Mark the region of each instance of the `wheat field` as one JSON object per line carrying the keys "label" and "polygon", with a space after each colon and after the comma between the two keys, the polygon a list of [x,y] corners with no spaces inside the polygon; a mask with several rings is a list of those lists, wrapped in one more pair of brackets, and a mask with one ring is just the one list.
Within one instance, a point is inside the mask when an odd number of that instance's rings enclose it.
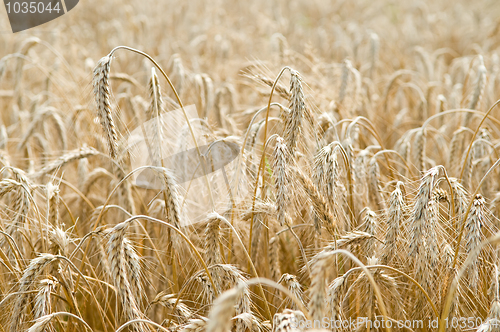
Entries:
{"label": "wheat field", "polygon": [[488,1],[291,0],[151,2],[82,0],[70,13],[41,26],[12,35],[6,13],[0,10],[0,332],[148,331],[193,332],[410,331],[500,331],[499,251],[500,229],[500,2]]}

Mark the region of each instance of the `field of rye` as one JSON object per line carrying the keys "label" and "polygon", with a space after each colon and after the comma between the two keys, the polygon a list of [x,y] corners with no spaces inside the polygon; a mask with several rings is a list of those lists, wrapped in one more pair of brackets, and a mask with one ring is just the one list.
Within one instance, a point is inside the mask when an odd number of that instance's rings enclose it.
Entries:
{"label": "field of rye", "polygon": [[[458,1],[321,0],[107,1],[83,0],[70,13],[44,25],[12,35],[5,11],[0,11],[0,332],[153,331],[184,332],[295,332],[314,329],[344,331],[500,331],[500,105],[500,3],[494,0]],[[342,322],[361,318],[378,324],[309,324],[316,322]],[[140,149],[131,148],[132,133],[139,133]],[[425,322],[417,326],[396,323],[417,320]]]}

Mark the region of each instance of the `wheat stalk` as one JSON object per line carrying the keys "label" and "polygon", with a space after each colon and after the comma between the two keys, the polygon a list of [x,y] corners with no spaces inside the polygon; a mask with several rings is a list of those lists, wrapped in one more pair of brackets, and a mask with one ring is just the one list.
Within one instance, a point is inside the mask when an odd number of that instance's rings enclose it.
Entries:
{"label": "wheat stalk", "polygon": [[288,164],[289,157],[288,156],[289,150],[285,142],[285,138],[277,137],[274,151],[273,152],[273,174],[276,193],[276,205],[277,219],[281,226],[289,224],[288,220],[288,216],[286,211],[290,201],[289,175]]}
{"label": "wheat stalk", "polygon": [[295,156],[294,155],[297,144],[302,131],[302,117],[306,114],[306,109],[302,84],[302,79],[300,75],[297,71],[290,69],[290,92],[289,108],[290,112],[285,120],[283,137],[291,157]]}
{"label": "wheat stalk", "polygon": [[26,293],[31,288],[34,283],[36,279],[42,272],[45,267],[56,260],[56,256],[49,254],[44,254],[32,260],[28,266],[24,271],[20,280],[19,281],[19,295],[15,301],[14,305],[10,319],[10,332],[18,332],[19,327],[22,323],[25,309],[25,305],[28,301],[28,297]]}
{"label": "wheat stalk", "polygon": [[403,183],[399,181],[396,185],[396,187],[391,194],[389,202],[389,207],[386,220],[387,226],[387,231],[385,239],[381,261],[383,265],[388,265],[396,254],[397,250],[398,237],[401,223],[402,223],[406,208],[402,189],[404,188]]}
{"label": "wheat stalk", "polygon": [[128,226],[128,222],[122,222],[114,227],[110,232],[107,244],[107,252],[111,270],[111,278],[117,290],[117,296],[121,303],[124,314],[127,320],[131,320],[143,317],[139,307],[140,298],[138,298],[134,295],[140,294],[140,289],[136,289],[140,284],[136,278],[138,278],[136,268],[139,263],[136,260],[137,256],[132,254],[133,250],[129,246],[128,240],[124,237]]}
{"label": "wheat stalk", "polygon": [[110,66],[112,58],[109,56],[105,56],[98,61],[93,73],[93,82],[95,101],[97,106],[98,116],[106,138],[110,155],[113,160],[118,156],[118,143],[117,145],[118,137],[117,130],[113,119],[110,102],[110,87],[109,78]]}

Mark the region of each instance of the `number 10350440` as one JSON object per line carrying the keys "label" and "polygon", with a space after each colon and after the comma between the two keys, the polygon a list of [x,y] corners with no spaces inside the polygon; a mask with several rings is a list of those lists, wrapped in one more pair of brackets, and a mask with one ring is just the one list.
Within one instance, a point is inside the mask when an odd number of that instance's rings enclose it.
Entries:
{"label": "number 10350440", "polygon": [[56,2],[55,4],[49,3],[47,4],[43,2],[19,2],[7,2],[5,3],[8,14],[13,13],[17,14],[22,13],[26,14],[27,13],[32,13],[32,14],[36,13],[40,14],[41,13],[52,13],[53,11],[58,13],[63,8],[60,8],[60,2]]}

